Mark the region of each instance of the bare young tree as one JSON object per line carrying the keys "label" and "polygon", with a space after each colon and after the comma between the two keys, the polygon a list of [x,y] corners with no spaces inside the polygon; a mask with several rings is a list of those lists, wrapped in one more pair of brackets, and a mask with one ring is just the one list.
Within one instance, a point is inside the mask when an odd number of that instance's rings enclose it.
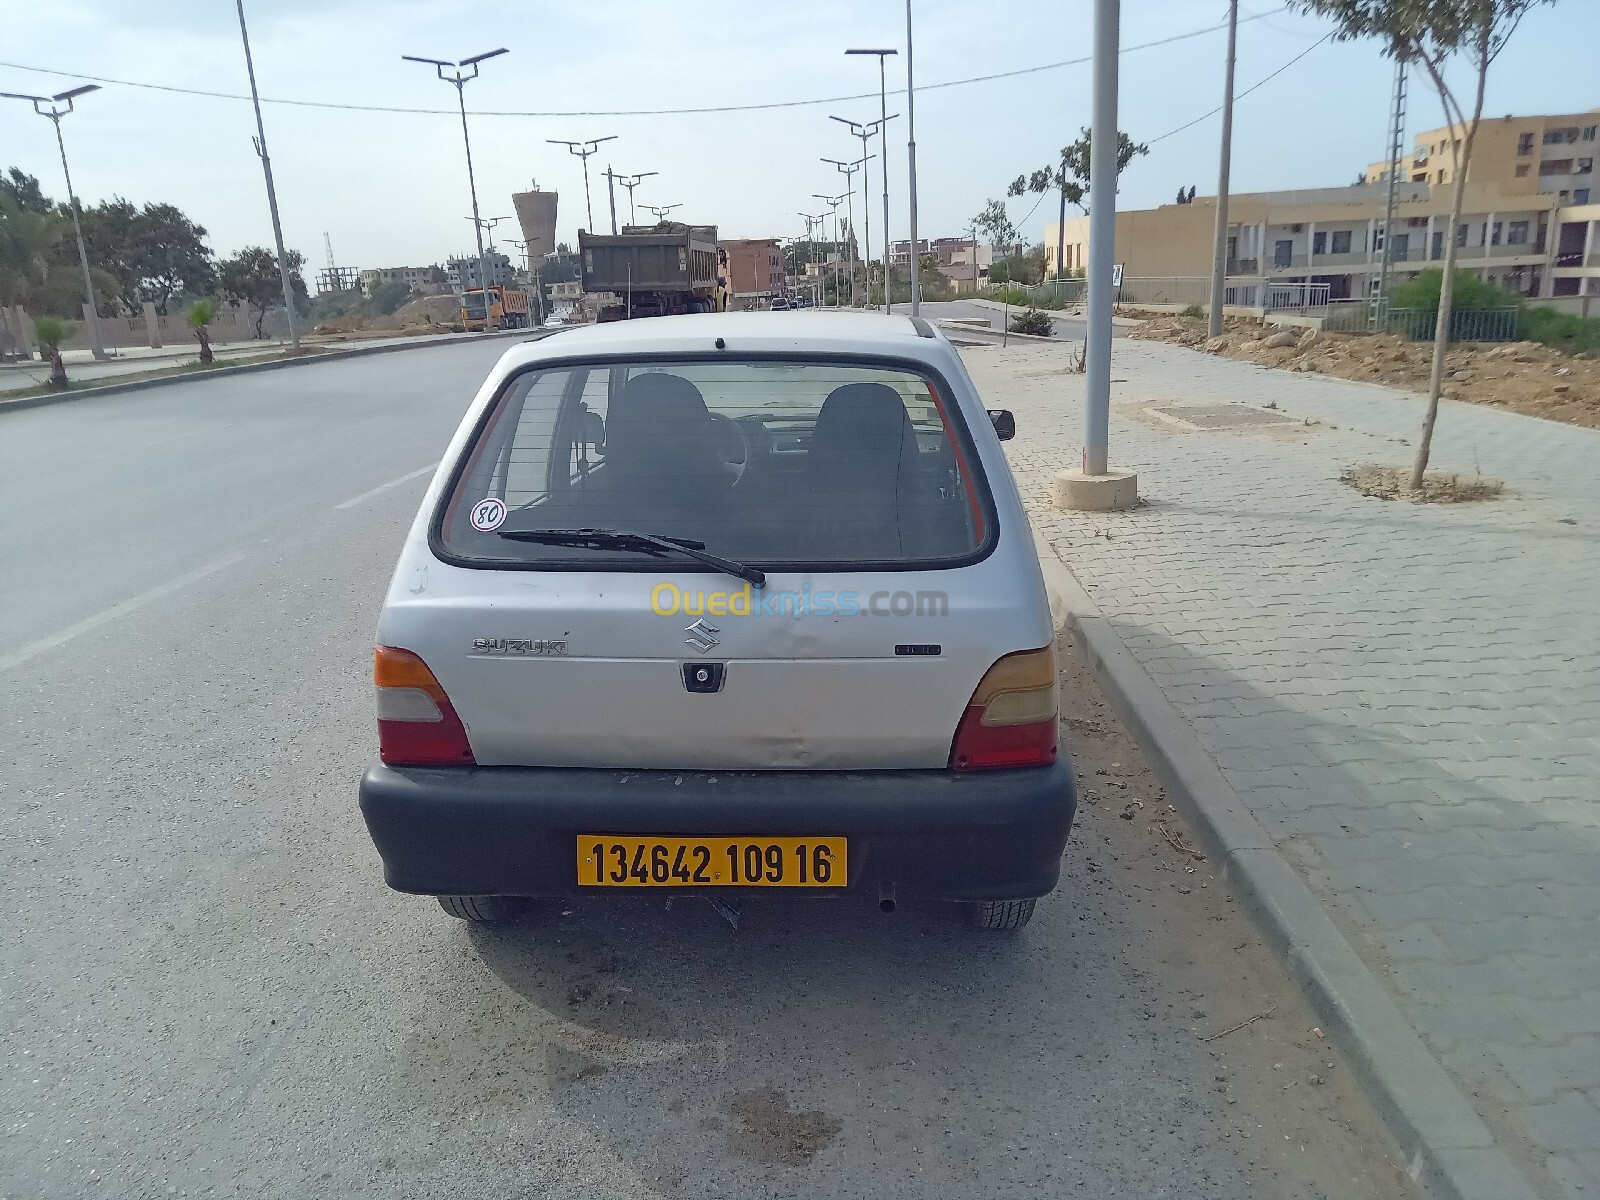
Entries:
{"label": "bare young tree", "polygon": [[[1295,7],[1336,21],[1338,41],[1369,37],[1384,41],[1388,55],[1422,67],[1440,98],[1451,133],[1447,141],[1451,156],[1454,185],[1434,343],[1428,406],[1410,482],[1413,490],[1421,488],[1430,455],[1451,332],[1454,278],[1457,261],[1457,238],[1471,158],[1483,111],[1488,71],[1530,8],[1554,0],[1291,0]],[[1448,61],[1459,54],[1467,57],[1475,69],[1475,85],[1470,115],[1444,76]]]}

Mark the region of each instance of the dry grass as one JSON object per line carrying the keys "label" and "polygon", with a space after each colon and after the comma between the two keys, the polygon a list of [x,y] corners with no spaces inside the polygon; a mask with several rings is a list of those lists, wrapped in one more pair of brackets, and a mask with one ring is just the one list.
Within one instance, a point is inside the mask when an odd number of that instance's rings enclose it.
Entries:
{"label": "dry grass", "polygon": [[1417,503],[1462,503],[1499,498],[1505,489],[1502,483],[1479,475],[1467,476],[1456,474],[1432,473],[1425,475],[1422,488],[1416,492],[1410,488],[1410,468],[1374,465],[1365,465],[1345,469],[1339,480],[1364,495],[1385,500],[1405,499]]}

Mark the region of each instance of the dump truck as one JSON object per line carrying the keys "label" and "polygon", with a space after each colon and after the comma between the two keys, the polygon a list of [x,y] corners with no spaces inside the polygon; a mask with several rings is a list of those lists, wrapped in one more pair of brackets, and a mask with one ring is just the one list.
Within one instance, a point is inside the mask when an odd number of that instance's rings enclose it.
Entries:
{"label": "dump truck", "polygon": [[692,226],[676,222],[663,222],[654,226],[625,226],[619,235],[598,235],[579,230],[582,287],[586,295],[608,294],[611,300],[600,308],[596,317],[602,322],[641,317],[719,311],[726,307],[726,261],[718,245],[716,226]]}
{"label": "dump truck", "polygon": [[[489,329],[527,328],[531,322],[530,296],[528,292],[506,288],[500,285],[490,285]],[[473,288],[463,293],[461,299],[461,322],[466,331],[483,331],[485,327],[485,309],[483,289]]]}

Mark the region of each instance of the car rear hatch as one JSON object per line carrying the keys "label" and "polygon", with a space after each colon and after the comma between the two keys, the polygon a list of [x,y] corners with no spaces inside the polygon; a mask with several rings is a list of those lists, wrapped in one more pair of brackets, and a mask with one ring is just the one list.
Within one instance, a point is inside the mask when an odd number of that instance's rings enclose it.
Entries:
{"label": "car rear hatch", "polygon": [[[946,384],[899,364],[725,360],[567,365],[513,377],[489,412],[432,514],[429,553],[401,566],[386,607],[379,640],[422,656],[460,716],[477,764],[707,769],[857,769],[942,767],[979,679],[1003,655],[1048,644],[1050,633],[1031,552],[995,553],[1000,541],[996,507]],[[647,533],[682,539],[766,575],[762,587],[658,546],[524,540],[582,528]]]}

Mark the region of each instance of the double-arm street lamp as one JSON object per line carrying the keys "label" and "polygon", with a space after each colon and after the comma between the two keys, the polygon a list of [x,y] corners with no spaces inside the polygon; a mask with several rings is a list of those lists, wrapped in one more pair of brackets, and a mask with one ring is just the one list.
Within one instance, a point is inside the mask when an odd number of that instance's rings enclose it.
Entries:
{"label": "double-arm street lamp", "polygon": [[556,139],[546,139],[549,144],[557,144],[566,146],[571,154],[578,156],[582,160],[585,190],[588,231],[593,233],[593,220],[587,159],[597,151],[599,145],[611,140],[616,140],[617,135],[609,135],[604,137],[582,141],[571,141]]}
{"label": "double-arm street lamp", "polygon": [[[846,195],[832,196],[820,194],[813,194],[813,198],[821,199],[829,206],[830,214],[834,221],[834,233],[832,244],[836,253],[839,242],[837,207],[846,200]],[[840,297],[840,265],[836,259],[834,265],[835,303],[837,307]]]}
{"label": "double-arm street lamp", "polygon": [[682,207],[682,202],[661,206],[646,205],[644,207],[653,214],[657,222],[660,223],[664,221],[667,213],[679,207]]}
{"label": "double-arm street lamp", "polygon": [[71,179],[61,129],[61,118],[74,111],[74,99],[100,88],[90,83],[49,97],[26,94],[0,93],[2,97],[30,101],[35,112],[52,120],[57,138],[69,199],[87,301],[86,314],[91,350],[96,359],[106,358],[98,323],[97,302],[82,234],[79,207]]}
{"label": "double-arm street lamp", "polygon": [[[472,204],[472,211],[480,269],[480,278],[487,288],[488,272],[477,198],[464,100],[464,84],[478,77],[480,62],[509,52],[506,48],[500,48],[495,50],[454,62],[409,55],[401,56],[405,60],[435,65],[438,78],[457,87]],[[460,68],[471,67],[471,74],[464,74]],[[453,73],[446,75],[446,68],[451,68]]]}
{"label": "double-arm street lamp", "polygon": [[879,123],[881,167],[883,186],[882,202],[883,206],[883,224],[885,299],[885,313],[892,312],[892,297],[891,248],[889,218],[888,161],[886,134],[887,122],[890,118],[886,108],[886,56],[899,54],[895,48],[857,48],[845,50],[846,55],[874,55],[878,57],[880,68],[880,119]]}
{"label": "double-arm street lamp", "polygon": [[863,169],[872,156],[864,155],[862,159],[849,163],[824,157],[822,161],[833,165],[846,176],[847,186],[847,218],[852,237],[850,265],[850,278],[851,304],[855,304],[856,281],[855,276],[855,262],[853,200],[853,176],[856,171]]}
{"label": "double-arm street lamp", "polygon": [[634,200],[634,189],[641,183],[644,178],[656,176],[659,172],[652,171],[626,176],[616,176],[616,183],[626,188],[629,196],[629,204],[630,224],[637,224]]}
{"label": "double-arm street lamp", "polygon": [[[870,201],[868,189],[869,170],[863,169],[863,263],[866,288],[863,300],[863,307],[872,307],[870,295],[870,267],[872,260],[870,240]],[[864,124],[836,116],[829,118],[850,127],[852,135],[861,139],[863,152],[862,163],[866,163],[872,157],[866,150],[871,137],[882,129],[886,121],[898,115],[894,114],[880,120]],[[884,283],[887,289],[887,276]]]}

